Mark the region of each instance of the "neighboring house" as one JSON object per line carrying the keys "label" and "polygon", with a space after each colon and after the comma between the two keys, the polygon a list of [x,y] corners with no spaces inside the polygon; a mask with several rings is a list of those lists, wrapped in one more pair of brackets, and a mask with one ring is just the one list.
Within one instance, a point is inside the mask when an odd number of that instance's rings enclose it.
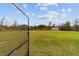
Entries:
{"label": "neighboring house", "polygon": [[51,28],[51,30],[60,30],[57,28]]}

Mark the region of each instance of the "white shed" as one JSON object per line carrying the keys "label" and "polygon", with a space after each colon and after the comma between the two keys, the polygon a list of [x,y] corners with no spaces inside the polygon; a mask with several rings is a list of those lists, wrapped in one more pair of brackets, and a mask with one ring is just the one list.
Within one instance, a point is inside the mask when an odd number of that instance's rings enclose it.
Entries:
{"label": "white shed", "polygon": [[57,28],[53,28],[50,30],[60,30]]}

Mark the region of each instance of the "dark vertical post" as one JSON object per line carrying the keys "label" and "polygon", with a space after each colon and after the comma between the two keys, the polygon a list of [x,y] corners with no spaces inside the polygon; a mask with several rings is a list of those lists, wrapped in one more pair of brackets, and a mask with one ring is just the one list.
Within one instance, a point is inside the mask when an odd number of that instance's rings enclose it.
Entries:
{"label": "dark vertical post", "polygon": [[28,57],[29,55],[29,17],[28,19]]}
{"label": "dark vertical post", "polygon": [[11,3],[24,15],[25,15],[26,18],[27,16],[28,22],[28,50],[26,54],[28,57],[29,55],[29,18],[27,14],[26,16],[26,12],[25,14],[15,3]]}

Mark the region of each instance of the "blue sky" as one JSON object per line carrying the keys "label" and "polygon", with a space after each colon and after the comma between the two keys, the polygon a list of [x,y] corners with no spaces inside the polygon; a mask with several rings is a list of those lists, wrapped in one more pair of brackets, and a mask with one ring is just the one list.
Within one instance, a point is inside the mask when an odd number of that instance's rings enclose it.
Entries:
{"label": "blue sky", "polygon": [[[37,3],[39,4],[35,3],[26,4],[28,3],[24,4],[26,3],[22,4],[21,2],[20,4],[16,4],[30,17],[30,25],[35,25],[44,24],[48,25],[48,24],[51,20],[52,24],[56,23],[54,24],[59,24],[63,23],[67,21],[69,21],[73,24],[75,19],[78,18],[79,18],[79,4],[75,3],[68,3],[70,4],[66,3],[55,3],[49,4],[51,3],[45,4]],[[6,18],[5,21],[6,22],[9,24],[12,24],[14,22],[12,21],[17,21],[18,24],[27,24],[27,18],[22,14],[20,14],[22,13],[18,11],[13,5],[9,3],[5,4],[6,3],[2,4],[4,3],[0,4],[0,18],[5,17]]]}

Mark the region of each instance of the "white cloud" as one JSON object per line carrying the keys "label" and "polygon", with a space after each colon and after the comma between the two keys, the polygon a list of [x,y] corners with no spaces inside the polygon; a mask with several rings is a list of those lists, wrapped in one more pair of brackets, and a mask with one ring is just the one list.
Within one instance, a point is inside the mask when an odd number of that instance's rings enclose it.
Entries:
{"label": "white cloud", "polygon": [[64,9],[64,7],[61,11],[66,13],[67,12],[71,12],[72,10],[73,9],[69,8]]}
{"label": "white cloud", "polygon": [[5,19],[10,19],[10,17],[6,16]]}
{"label": "white cloud", "polygon": [[67,11],[63,8],[62,11],[63,12]]}
{"label": "white cloud", "polygon": [[29,13],[27,11],[26,14],[27,15],[29,16]]}
{"label": "white cloud", "polygon": [[67,17],[68,13],[72,11],[72,10],[73,9],[69,8],[64,9],[64,7],[61,11],[63,12],[60,14],[62,17]]}
{"label": "white cloud", "polygon": [[48,3],[50,4],[46,3],[39,3],[35,5],[37,6],[35,7],[40,7],[41,10],[48,10],[48,6],[55,5],[53,6],[58,6],[58,4],[56,3]]}
{"label": "white cloud", "polygon": [[2,20],[3,16],[0,16],[0,20]]}
{"label": "white cloud", "polygon": [[36,4],[36,7],[38,7],[42,10],[47,10],[48,5],[45,3],[40,3]]}
{"label": "white cloud", "polygon": [[41,10],[47,10],[47,7],[40,7]]}
{"label": "white cloud", "polygon": [[0,16],[0,20],[2,20],[4,18],[5,19],[9,19],[9,17],[7,16]]}
{"label": "white cloud", "polygon": [[32,16],[35,16],[35,13],[32,13]]}
{"label": "white cloud", "polygon": [[64,13],[60,15],[63,17],[67,17],[67,15],[68,14]]}
{"label": "white cloud", "polygon": [[27,8],[27,4],[23,4],[23,7],[26,8]]}
{"label": "white cloud", "polygon": [[47,14],[41,15],[38,16],[39,20],[40,19],[51,21],[56,18],[58,18],[56,17],[60,14],[58,12],[54,11],[48,11]]}
{"label": "white cloud", "polygon": [[57,2],[56,5],[55,3],[56,7],[58,6]]}
{"label": "white cloud", "polygon": [[58,5],[58,3],[50,3],[47,5],[51,6],[52,5],[57,7]]}
{"label": "white cloud", "polygon": [[67,11],[70,12],[73,10],[71,8],[67,8]]}
{"label": "white cloud", "polygon": [[56,16],[60,14],[56,11],[48,11],[48,14],[52,14]]}

